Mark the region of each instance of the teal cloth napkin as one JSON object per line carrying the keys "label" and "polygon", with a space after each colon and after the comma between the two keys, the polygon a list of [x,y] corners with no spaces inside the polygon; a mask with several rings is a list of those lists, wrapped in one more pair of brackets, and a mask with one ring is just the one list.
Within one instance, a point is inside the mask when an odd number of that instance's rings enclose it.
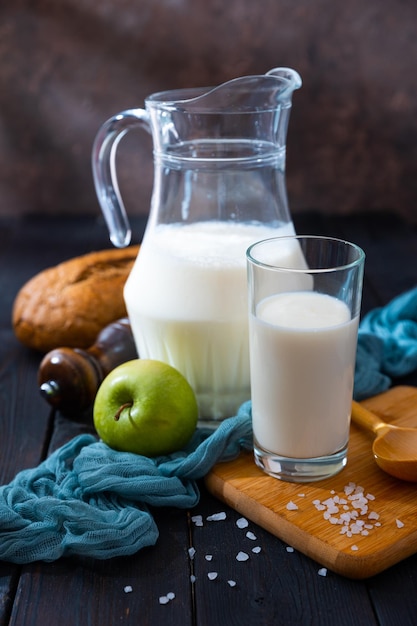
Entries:
{"label": "teal cloth napkin", "polygon": [[22,564],[39,560],[52,561],[62,556],[81,555],[102,559],[132,554],[142,548],[157,543],[158,530],[149,507],[166,507],[191,508],[199,502],[199,492],[195,481],[207,474],[216,462],[229,460],[236,457],[242,449],[250,449],[252,445],[250,406],[248,401],[240,407],[237,415],[222,422],[216,432],[198,428],[188,447],[182,451],[164,457],[150,458],[128,453],[116,452],[91,435],[80,435],[59,449],[36,468],[21,471],[10,484],[0,487],[0,559]]}
{"label": "teal cloth napkin", "polygon": [[[52,561],[64,556],[78,555],[102,559],[132,554],[144,547],[155,544],[158,538],[158,530],[152,514],[152,507],[167,507],[190,508],[198,503],[199,493],[196,481],[208,473],[216,462],[234,459],[241,450],[252,449],[251,406],[249,401],[240,407],[237,415],[222,422],[215,432],[198,429],[187,448],[172,455],[152,459],[133,454],[116,452],[90,435],[81,435],[60,448],[36,468],[22,471],[7,485],[0,487],[0,559],[22,564],[39,560]],[[359,399],[381,392],[389,387],[393,377],[404,375],[417,368],[417,289],[398,297],[385,307],[373,311],[364,318],[360,326],[355,377],[355,397]]]}
{"label": "teal cloth napkin", "polygon": [[390,387],[394,378],[404,376],[417,369],[417,287],[397,297],[384,307],[374,309],[363,318],[359,328],[354,390],[355,399],[360,400],[384,391]]}

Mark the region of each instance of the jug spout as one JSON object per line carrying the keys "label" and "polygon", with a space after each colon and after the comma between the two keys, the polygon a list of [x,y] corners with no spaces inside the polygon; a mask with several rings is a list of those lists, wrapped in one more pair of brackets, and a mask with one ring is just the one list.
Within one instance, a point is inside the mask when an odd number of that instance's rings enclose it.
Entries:
{"label": "jug spout", "polygon": [[266,76],[270,76],[275,77],[283,81],[283,93],[287,92],[290,99],[293,92],[298,89],[302,86],[302,81],[301,77],[297,71],[291,68],[283,67],[278,67],[272,69],[266,73]]}

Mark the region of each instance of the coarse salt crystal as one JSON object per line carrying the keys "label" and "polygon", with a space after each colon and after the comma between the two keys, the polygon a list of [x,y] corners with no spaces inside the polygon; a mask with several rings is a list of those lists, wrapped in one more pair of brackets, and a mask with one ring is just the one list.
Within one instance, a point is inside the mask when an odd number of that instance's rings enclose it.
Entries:
{"label": "coarse salt crystal", "polygon": [[294,552],[294,548],[290,546],[287,546],[286,549],[286,551],[290,553]]}
{"label": "coarse salt crystal", "polygon": [[206,556],[205,554],[205,558],[207,561],[211,561],[213,558],[213,556],[211,554],[207,554]]}
{"label": "coarse salt crystal", "polygon": [[216,513],[207,517],[207,521],[221,521],[225,519],[226,519],[226,513],[224,512],[219,512],[221,513]]}
{"label": "coarse salt crystal", "polygon": [[290,501],[286,506],[287,510],[298,510],[298,506],[292,501]]}
{"label": "coarse salt crystal", "polygon": [[235,587],[236,585],[236,581],[232,580],[228,580],[227,583],[228,583],[230,587]]}
{"label": "coarse salt crystal", "polygon": [[131,593],[133,590],[132,586],[128,585],[127,584],[124,588],[124,592],[127,593]]}
{"label": "coarse salt crystal", "polygon": [[361,527],[359,526],[355,523],[356,524],[352,524],[350,530],[352,534],[360,534],[361,530]]}
{"label": "coarse salt crystal", "polygon": [[256,554],[260,553],[261,551],[261,547],[259,546],[254,546],[256,547],[252,548],[252,552]]}
{"label": "coarse salt crystal", "polygon": [[247,519],[243,518],[239,518],[236,522],[236,525],[241,529],[245,528],[248,526],[248,522]]}
{"label": "coarse salt crystal", "polygon": [[246,537],[251,540],[256,540],[257,538],[255,534],[253,532],[249,531],[246,533]]}
{"label": "coarse salt crystal", "polygon": [[397,528],[401,528],[404,527],[404,523],[398,519],[396,519],[396,524]]}
{"label": "coarse salt crystal", "polygon": [[175,598],[175,593],[171,592],[169,592],[164,596],[160,596],[159,599],[159,603],[165,605],[163,604],[168,604],[169,602]]}
{"label": "coarse salt crystal", "polygon": [[301,498],[305,497],[305,493],[300,493],[296,495],[299,495],[297,496]]}
{"label": "coarse salt crystal", "polygon": [[209,572],[207,575],[210,581],[211,580],[215,580],[217,578],[218,574],[217,572]]}
{"label": "coarse salt crystal", "polygon": [[194,547],[190,547],[188,550],[188,553],[191,560],[193,560],[195,555],[196,551]]}
{"label": "coarse salt crystal", "polygon": [[352,506],[356,509],[361,509],[361,514],[364,514],[364,509],[366,513],[368,508],[366,504],[366,503],[361,500],[356,500],[352,501]]}
{"label": "coarse salt crystal", "polygon": [[379,515],[379,514],[374,511],[371,511],[368,516],[368,519],[373,520],[378,520],[380,516]]}
{"label": "coarse salt crystal", "polygon": [[324,577],[327,576],[327,569],[325,568],[320,568],[318,571],[318,573],[319,575]]}
{"label": "coarse salt crystal", "polygon": [[356,493],[354,493],[348,497],[348,500],[351,500],[352,502],[356,500],[363,500],[363,497],[362,492],[358,493],[354,492]]}
{"label": "coarse salt crystal", "polygon": [[191,517],[192,522],[197,526],[203,526],[203,522],[202,515],[196,515]]}
{"label": "coarse salt crystal", "polygon": [[339,512],[339,508],[336,506],[329,506],[327,510],[327,512],[331,514],[332,515],[337,514]]}
{"label": "coarse salt crystal", "polygon": [[240,552],[236,555],[236,560],[239,561],[246,561],[249,559],[249,555],[246,553],[242,551],[238,551]]}
{"label": "coarse salt crystal", "polygon": [[357,551],[359,549],[357,545],[352,545],[351,548],[352,551]]}
{"label": "coarse salt crystal", "polygon": [[375,496],[372,494],[367,494],[366,497],[369,500],[373,500],[371,501],[375,500]]}
{"label": "coarse salt crystal", "polygon": [[190,581],[191,583],[195,583],[196,579],[196,576],[193,574],[191,574],[190,577]]}

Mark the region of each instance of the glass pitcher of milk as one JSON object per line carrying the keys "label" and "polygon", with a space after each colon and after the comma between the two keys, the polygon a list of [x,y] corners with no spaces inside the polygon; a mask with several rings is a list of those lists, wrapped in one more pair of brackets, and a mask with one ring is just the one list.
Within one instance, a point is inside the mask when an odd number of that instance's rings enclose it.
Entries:
{"label": "glass pitcher of milk", "polygon": [[117,182],[115,159],[118,142],[128,130],[139,127],[151,132],[154,149],[154,180],[150,214],[139,254],[125,286],[124,297],[137,349],[141,358],[157,359],[171,364],[185,376],[195,391],[199,405],[200,423],[212,425],[235,414],[240,404],[250,398],[246,263],[246,249],[256,241],[274,236],[295,234],[287,199],[285,179],[286,138],[293,91],[301,87],[301,79],[297,72],[288,68],[275,68],[266,74],[237,78],[215,88],[180,89],[153,94],[146,99],[144,107],[123,111],[105,122],[99,130],[94,143],[92,161],[96,191],[114,246],[123,247],[130,242],[130,228]]}

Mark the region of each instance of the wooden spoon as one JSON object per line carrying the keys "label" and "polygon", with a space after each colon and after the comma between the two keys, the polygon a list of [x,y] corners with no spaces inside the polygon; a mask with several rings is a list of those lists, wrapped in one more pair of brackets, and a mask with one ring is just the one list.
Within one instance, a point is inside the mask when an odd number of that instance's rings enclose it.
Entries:
{"label": "wooden spoon", "polygon": [[391,475],[402,480],[413,482],[417,482],[417,428],[410,428],[400,427],[386,423],[373,413],[357,402],[352,401],[352,420],[358,425],[366,429],[371,431],[377,435],[372,447],[373,454],[378,465],[382,470]]}

